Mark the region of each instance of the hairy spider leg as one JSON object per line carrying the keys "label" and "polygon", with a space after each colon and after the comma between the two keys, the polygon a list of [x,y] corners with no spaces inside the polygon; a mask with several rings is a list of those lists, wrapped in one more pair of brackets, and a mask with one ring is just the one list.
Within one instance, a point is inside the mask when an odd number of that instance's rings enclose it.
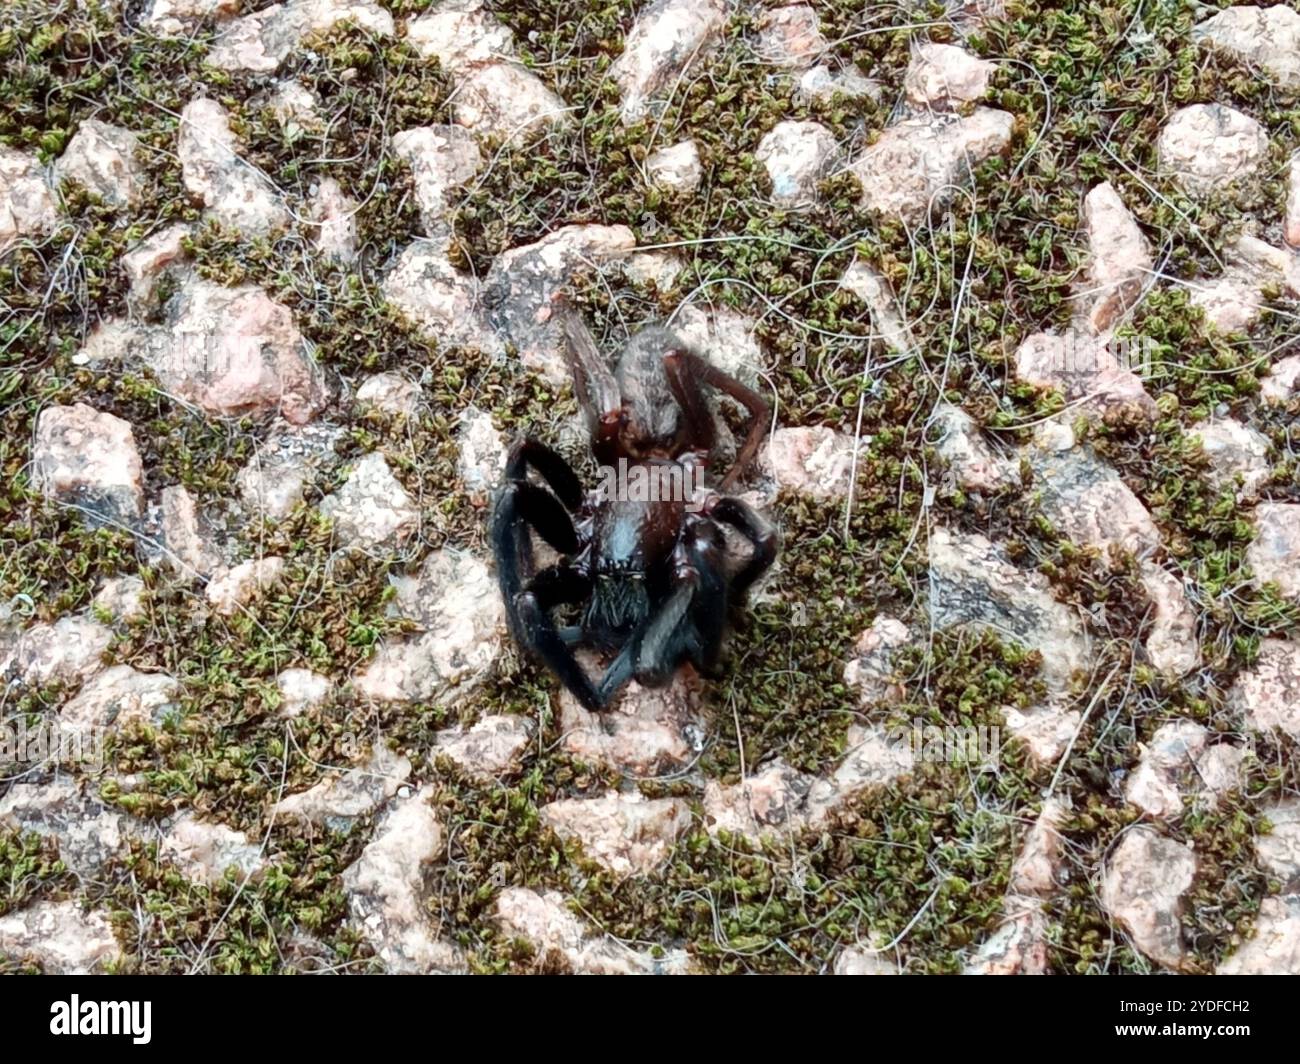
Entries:
{"label": "hairy spider leg", "polygon": [[774,527],[745,502],[734,497],[721,497],[705,509],[709,515],[734,527],[753,546],[751,557],[731,579],[730,588],[736,601],[741,602],[746,591],[773,563],[779,550],[779,536]]}
{"label": "hairy spider leg", "polygon": [[698,382],[708,384],[741,403],[751,416],[751,427],[734,463],[719,483],[723,493],[731,490],[737,478],[752,464],[770,424],[771,406],[762,396],[723,371],[689,351],[672,351],[665,359],[671,388],[690,419],[691,415],[685,397],[698,395]]}
{"label": "hairy spider leg", "polygon": [[588,711],[600,711],[606,704],[577,660],[564,631],[557,628],[549,612],[557,605],[580,603],[591,595],[591,578],[578,570],[563,563],[543,569],[514,600],[512,608],[517,614],[522,635],[520,639],[521,645],[536,653]]}

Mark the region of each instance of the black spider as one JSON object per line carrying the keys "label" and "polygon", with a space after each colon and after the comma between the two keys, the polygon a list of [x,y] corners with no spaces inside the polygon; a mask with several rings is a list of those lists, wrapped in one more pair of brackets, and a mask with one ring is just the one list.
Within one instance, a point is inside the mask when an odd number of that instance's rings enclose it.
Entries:
{"label": "black spider", "polygon": [[[690,484],[706,467],[715,442],[715,424],[700,387],[707,384],[743,403],[753,419],[749,434],[716,493],[692,501],[679,489],[656,501],[625,492],[585,491],[573,469],[549,447],[526,437],[512,447],[493,515],[492,536],[500,584],[512,633],[522,648],[535,652],[590,711],[604,708],[631,677],[646,686],[662,686],[688,660],[705,676],[716,675],[729,609],[743,603],[746,590],[774,562],[779,544],[775,529],[742,500],[725,495],[754,458],[770,421],[770,405],[759,395],[692,352],[671,332],[660,327],[644,330],[628,341],[612,374],[579,316],[563,304],[559,309],[577,397],[587,417],[594,456],[608,470],[623,464],[627,483],[656,476],[661,487]],[[573,655],[579,644],[616,654],[600,681],[594,684]],[[557,563],[537,572],[531,529],[563,557]],[[722,523],[735,528],[752,547],[746,559],[729,558]],[[584,604],[579,624],[560,628],[551,615],[554,607]],[[547,486],[527,479],[531,467]]]}

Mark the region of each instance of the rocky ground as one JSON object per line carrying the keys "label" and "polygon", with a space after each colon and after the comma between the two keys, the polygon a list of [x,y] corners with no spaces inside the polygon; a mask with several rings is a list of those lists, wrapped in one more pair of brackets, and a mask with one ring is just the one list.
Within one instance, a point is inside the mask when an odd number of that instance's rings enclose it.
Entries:
{"label": "rocky ground", "polygon": [[[777,4],[746,0],[284,0],[17,0],[0,13],[0,656],[5,727],[105,740],[100,759],[61,752],[0,758],[0,970],[1028,973],[1300,971],[1300,349],[1300,15],[1294,6],[1223,8],[1188,0]],[[772,397],[777,424],[745,492],[782,527],[784,553],[734,635],[724,678],[631,692],[603,718],[588,714],[507,642],[483,523],[508,440],[525,431],[547,439],[593,475],[550,312],[564,292],[609,351],[644,323],[668,321],[703,354]],[[898,739],[912,725],[1001,729],[994,757],[941,759]],[[743,418],[722,402],[723,462]]]}

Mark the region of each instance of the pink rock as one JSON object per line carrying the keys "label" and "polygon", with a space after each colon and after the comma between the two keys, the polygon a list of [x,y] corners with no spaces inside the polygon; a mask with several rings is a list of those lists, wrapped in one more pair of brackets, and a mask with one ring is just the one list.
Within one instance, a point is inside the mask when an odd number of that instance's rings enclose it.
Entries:
{"label": "pink rock", "polygon": [[56,840],[60,859],[76,877],[83,880],[100,878],[105,865],[119,852],[126,835],[129,819],[118,811],[103,804],[95,794],[96,789],[63,775],[42,783],[14,782],[0,801],[0,824],[9,829],[32,833]]}
{"label": "pink rock", "polygon": [[52,232],[58,223],[58,211],[53,194],[37,159],[4,145],[0,145],[0,256],[5,255],[20,238],[38,239]]}
{"label": "pink rock", "polygon": [[964,969],[964,974],[1005,976],[1014,975],[1043,975],[1048,967],[1048,922],[1041,905],[1032,899],[1017,898],[1009,902],[1005,921],[979,948]]}
{"label": "pink rock", "polygon": [[773,202],[790,207],[810,207],[817,202],[817,186],[839,160],[840,152],[834,135],[820,123],[805,121],[783,121],[764,136],[755,155],[755,160],[763,165],[771,182]]}
{"label": "pink rock", "polygon": [[795,4],[766,10],[759,18],[758,26],[759,35],[754,49],[760,63],[799,69],[810,67],[829,46],[821,32],[817,13],[813,5]]}
{"label": "pink rock", "polygon": [[1160,166],[1193,195],[1203,195],[1253,174],[1262,163],[1268,148],[1268,137],[1263,127],[1251,117],[1228,106],[1216,103],[1191,105],[1177,110],[1166,122],[1156,143]]}
{"label": "pink rock", "polygon": [[169,392],[219,416],[263,415],[278,412],[290,423],[300,425],[310,420],[328,400],[323,379],[288,308],[271,300],[261,289],[248,285],[230,289],[194,277],[178,294],[168,342],[154,355],[153,368]]}
{"label": "pink rock", "polygon": [[342,488],[322,499],[319,509],[322,515],[333,518],[338,536],[344,544],[372,547],[403,542],[418,528],[420,515],[416,504],[391,471],[382,453],[374,452],[356,462]]}
{"label": "pink rock", "polygon": [[245,881],[266,867],[261,845],[250,841],[246,835],[217,822],[199,820],[192,812],[181,815],[164,833],[159,845],[159,856],[176,866],[187,879],[206,886],[217,884],[229,869],[235,869],[237,879]]}
{"label": "pink rock", "polygon": [[112,642],[112,631],[96,620],[82,616],[66,616],[51,624],[39,624],[27,629],[19,636],[9,657],[0,656],[0,668],[6,671],[12,670],[21,681],[33,689],[56,683],[70,685],[85,679],[102,667],[102,656]]}
{"label": "pink rock", "polygon": [[846,683],[859,689],[861,708],[867,709],[879,704],[888,704],[900,701],[906,696],[906,685],[893,668],[893,660],[897,652],[908,644],[912,637],[908,627],[896,619],[882,614],[877,616],[870,627],[862,633],[855,644],[853,657],[845,668],[844,679]]}
{"label": "pink rock", "polygon": [[1296,152],[1290,159],[1288,189],[1285,212],[1284,230],[1286,242],[1294,248],[1300,249],[1300,152]]}
{"label": "pink rock", "polygon": [[1194,38],[1233,56],[1266,74],[1269,81],[1283,88],[1300,89],[1300,13],[1281,3],[1266,7],[1247,5],[1229,7],[1200,23],[1193,30]]}
{"label": "pink rock", "polygon": [[239,14],[241,0],[153,0],[151,5],[142,23],[160,37],[175,37],[187,35],[208,19],[222,19]]}
{"label": "pink rock", "polygon": [[367,378],[357,390],[356,397],[358,405],[392,415],[400,415],[409,418],[415,418],[422,400],[422,392],[419,385],[396,373],[380,373]]}
{"label": "pink rock", "polygon": [[1067,810],[1059,801],[1049,799],[1043,805],[1038,817],[1026,837],[1021,850],[1012,867],[1009,893],[1025,897],[1045,897],[1058,890],[1063,858],[1063,841],[1059,829]]}
{"label": "pink rock", "polygon": [[208,601],[219,616],[232,616],[244,605],[261,595],[281,580],[286,564],[282,557],[264,557],[243,562],[229,569],[223,568],[216,571],[207,585],[205,593]]}
{"label": "pink rock", "polygon": [[1154,259],[1148,241],[1110,182],[1103,182],[1092,189],[1085,198],[1083,211],[1084,223],[1091,254],[1083,291],[1079,295],[1080,305],[1091,332],[1098,334],[1110,329],[1137,301],[1154,268]]}
{"label": "pink rock", "polygon": [[937,453],[947,462],[952,479],[961,490],[989,493],[1020,485],[1019,463],[1016,458],[1000,456],[984,437],[974,419],[960,408],[943,402],[935,408],[932,418],[935,433],[941,433],[936,444]]}
{"label": "pink rock", "polygon": [[1183,967],[1187,960],[1180,919],[1183,906],[1183,896],[1192,884],[1197,868],[1197,859],[1190,847],[1161,835],[1151,828],[1139,826],[1126,832],[1112,851],[1104,869],[1099,896],[1102,905],[1109,915],[1127,931],[1136,949],[1163,966],[1177,970]]}
{"label": "pink rock", "polygon": [[953,45],[926,42],[916,46],[904,80],[904,91],[912,104],[937,109],[949,109],[981,99],[987,91],[989,79],[996,68],[995,64],[972,55],[964,49]]}
{"label": "pink rock", "polygon": [[101,971],[123,958],[124,953],[114,937],[108,917],[101,911],[84,912],[76,901],[40,901],[0,918],[0,954],[18,958],[31,958],[46,974],[83,975]]}
{"label": "pink rock", "polygon": [[1291,894],[1264,898],[1254,922],[1254,936],[1220,964],[1215,973],[1221,975],[1300,975],[1300,895]]}
{"label": "pink rock", "polygon": [[83,508],[92,521],[132,524],[141,516],[143,504],[142,465],[130,423],[79,402],[71,406],[50,406],[42,410],[37,420],[32,466],[32,483],[49,499]]}
{"label": "pink rock", "polygon": [[699,701],[699,681],[694,676],[680,675],[667,687],[650,690],[632,682],[616,704],[598,715],[587,711],[566,689],[559,696],[561,742],[564,750],[593,765],[609,765],[634,776],[647,777],[679,770],[695,759],[700,752],[704,731]]}
{"label": "pink rock", "polygon": [[332,690],[332,684],[329,678],[302,668],[292,668],[281,671],[276,678],[276,685],[281,699],[279,716],[289,718],[296,717],[324,702]]}
{"label": "pink rock", "polygon": [[468,729],[458,726],[438,732],[435,737],[433,757],[446,756],[470,776],[486,782],[499,780],[517,773],[532,737],[532,721],[511,713],[483,717]]}
{"label": "pink rock", "polygon": [[455,75],[470,66],[494,60],[515,58],[513,31],[500,23],[481,0],[444,0],[428,13],[410,21],[407,27],[407,41],[423,56],[437,59],[444,72]]}
{"label": "pink rock", "polygon": [[1109,413],[1134,415],[1152,420],[1156,413],[1155,403],[1146,390],[1142,380],[1132,368],[1126,352],[1106,339],[1071,329],[1063,334],[1035,333],[1022,342],[1015,354],[1016,370],[1019,379],[1036,388],[1058,390],[1065,400],[1077,409],[1096,417],[1104,417]]}
{"label": "pink rock", "polygon": [[765,466],[778,487],[825,500],[845,498],[850,489],[854,460],[855,441],[853,437],[825,427],[780,428],[771,434],[769,446],[762,452]]}
{"label": "pink rock", "polygon": [[186,189],[202,203],[217,222],[250,236],[262,236],[289,224],[289,214],[271,180],[240,158],[238,141],[229,126],[229,115],[224,107],[212,99],[198,97],[182,109],[177,151]]}
{"label": "pink rock", "polygon": [[285,0],[230,22],[217,36],[206,60],[218,69],[262,73],[272,72],[310,36],[324,34],[341,22],[351,22],[377,37],[390,38],[396,33],[392,15],[385,9],[367,0]]}
{"label": "pink rock", "polygon": [[397,133],[392,139],[393,151],[410,165],[425,225],[425,231],[432,234],[444,219],[452,191],[474,178],[482,168],[484,159],[472,134],[460,126],[441,125],[413,128]]}
{"label": "pink rock", "polygon": [[62,707],[59,716],[61,726],[70,732],[84,734],[120,729],[127,724],[140,724],[152,727],[160,725],[167,714],[176,710],[180,687],[172,677],[161,673],[145,673],[125,665],[114,665],[99,673],[87,682],[73,699]]}
{"label": "pink rock", "polygon": [[187,577],[207,577],[221,564],[221,556],[210,543],[201,526],[196,504],[189,492],[182,485],[173,485],[163,489],[161,494],[160,513],[161,531],[167,559],[180,574]]}
{"label": "pink rock", "polygon": [[519,64],[508,62],[494,62],[471,67],[464,76],[452,101],[455,122],[481,135],[489,135],[508,140],[544,127],[568,121],[566,105],[534,72]]}
{"label": "pink rock", "polygon": [[653,99],[663,90],[667,90],[701,57],[720,34],[727,20],[728,10],[723,0],[656,0],[642,10],[625,39],[624,52],[608,71],[619,87],[622,98],[622,117],[629,124],[645,116]]}
{"label": "pink rock", "polygon": [[1271,449],[1270,441],[1260,433],[1232,418],[1213,418],[1193,426],[1191,432],[1200,437],[1203,449],[1212,466],[1208,478],[1216,490],[1234,489],[1238,502],[1253,499],[1258,493],[1259,487],[1271,478],[1271,465],[1268,459]]}
{"label": "pink rock", "polygon": [[1278,730],[1300,741],[1300,642],[1266,639],[1261,642],[1257,665],[1239,676],[1229,695],[1229,705],[1236,711],[1243,713],[1251,726],[1260,731]]}
{"label": "pink rock", "polygon": [[486,322],[480,303],[480,286],[477,279],[456,270],[448,260],[445,245],[437,241],[420,239],[415,241],[400,253],[381,284],[387,301],[440,348],[448,346],[466,346],[491,354],[500,353],[502,346]]}
{"label": "pink rock", "polygon": [[129,304],[139,312],[147,309],[153,304],[159,280],[169,268],[185,256],[183,241],[191,236],[191,227],[184,224],[175,224],[140,242],[122,256],[121,262],[130,286],[128,297]]}
{"label": "pink rock", "polygon": [[126,207],[134,204],[142,192],[144,180],[143,167],[137,158],[139,142],[135,134],[129,130],[88,118],[81,123],[54,167],[55,179],[81,185],[108,205],[115,207]]}
{"label": "pink rock", "polygon": [[539,970],[552,971],[557,960],[574,974],[612,975],[661,974],[685,974],[691,967],[687,955],[681,950],[668,951],[660,956],[632,949],[612,936],[604,935],[574,915],[566,906],[563,896],[554,890],[542,895],[527,888],[512,887],[499,892],[495,905],[495,916],[502,930],[511,937],[525,940],[534,947]]}
{"label": "pink rock", "polygon": [[875,333],[881,336],[890,350],[900,354],[909,353],[915,349],[915,342],[899,308],[895,294],[887,279],[861,260],[855,259],[841,278],[839,286],[855,294],[869,308]]}
{"label": "pink rock", "polygon": [[457,466],[458,472],[476,505],[486,505],[489,495],[500,483],[507,455],[506,443],[500,432],[496,429],[490,414],[472,407],[462,412],[458,432],[459,450]]}
{"label": "pink rock", "polygon": [[309,203],[309,215],[316,228],[315,248],[322,255],[337,262],[350,263],[356,260],[358,233],[356,215],[360,205],[344,193],[339,183],[334,178],[324,178],[315,187]]}
{"label": "pink rock", "polygon": [[1270,826],[1269,832],[1256,837],[1256,850],[1262,865],[1273,875],[1279,878],[1285,887],[1290,887],[1300,880],[1300,799],[1291,798],[1274,802],[1262,811]]}
{"label": "pink rock", "polygon": [[1253,571],[1258,584],[1275,583],[1283,597],[1294,600],[1300,599],[1300,504],[1263,502],[1257,505],[1255,512],[1256,536],[1246,553],[1246,561]]}
{"label": "pink rock", "polygon": [[412,765],[406,757],[395,754],[381,743],[376,743],[369,757],[365,762],[346,770],[331,769],[321,781],[306,790],[285,797],[272,808],[273,815],[343,829],[354,819],[368,815],[399,792],[412,771]]}
{"label": "pink rock", "polygon": [[1265,306],[1262,287],[1258,279],[1240,271],[1229,271],[1217,279],[1193,281],[1189,297],[1189,304],[1201,310],[1208,325],[1216,331],[1226,333],[1245,333],[1259,318]]}
{"label": "pink rock", "polygon": [[1171,677],[1183,676],[1200,665],[1201,661],[1197,632],[1196,616],[1188,602],[1182,580],[1154,563],[1143,562],[1140,573],[1143,586],[1152,602],[1153,620],[1145,645],[1148,657],[1153,667]]}
{"label": "pink rock", "polygon": [[647,875],[667,859],[677,838],[691,825],[689,805],[682,799],[646,799],[636,792],[624,794],[612,791],[602,798],[564,799],[539,807],[541,822],[563,838],[577,840],[586,855],[621,876]]}
{"label": "pink rock", "polygon": [[652,185],[674,192],[686,193],[695,189],[702,179],[703,170],[696,142],[691,138],[657,150],[646,157],[644,167],[647,178]]}
{"label": "pink rock", "polygon": [[974,166],[1005,151],[1010,145],[1014,124],[1013,116],[1003,111],[979,107],[971,115],[933,114],[906,119],[886,128],[878,140],[866,149],[848,168],[858,177],[863,189],[862,206],[884,216],[898,218],[910,225],[920,224],[933,211],[941,210],[951,201],[955,188],[967,183]]}
{"label": "pink rock", "polygon": [[1272,366],[1269,373],[1261,383],[1261,395],[1265,402],[1274,405],[1285,403],[1300,383],[1300,355],[1295,355],[1280,360]]}
{"label": "pink rock", "polygon": [[1162,726],[1142,750],[1142,758],[1125,785],[1125,799],[1156,819],[1176,819],[1184,813],[1184,798],[1196,798],[1203,807],[1213,808],[1220,795],[1240,785],[1243,751],[1226,743],[1210,743],[1210,732],[1192,721],[1177,721]]}
{"label": "pink rock", "polygon": [[855,947],[847,947],[836,958],[833,971],[834,975],[855,976],[900,975],[898,965],[880,953]]}

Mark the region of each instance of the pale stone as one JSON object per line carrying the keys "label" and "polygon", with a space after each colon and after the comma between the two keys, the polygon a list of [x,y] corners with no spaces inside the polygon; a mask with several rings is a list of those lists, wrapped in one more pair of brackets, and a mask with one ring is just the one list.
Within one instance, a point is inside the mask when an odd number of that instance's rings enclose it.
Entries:
{"label": "pale stone", "polygon": [[870,311],[875,334],[879,335],[891,351],[901,354],[909,353],[915,349],[915,341],[905,320],[892,287],[886,278],[864,262],[855,259],[840,279],[840,287],[850,291],[864,303]]}
{"label": "pale stone", "polygon": [[283,717],[296,717],[323,703],[332,691],[332,684],[329,678],[304,668],[292,668],[281,671],[276,678],[276,685],[280,698],[279,715]]}
{"label": "pale stone", "polygon": [[493,60],[514,58],[515,54],[512,31],[498,21],[482,0],[444,0],[427,13],[410,21],[407,27],[407,40],[418,53],[427,58],[436,58],[444,71],[454,74],[469,66]]}
{"label": "pale stone", "polygon": [[937,109],[952,108],[981,99],[986,94],[990,77],[996,68],[996,64],[976,57],[959,46],[926,42],[916,47],[904,79],[904,92],[913,104]]}
{"label": "pale stone", "polygon": [[156,727],[178,709],[179,685],[172,677],[162,673],[145,673],[126,665],[115,665],[104,670],[88,681],[73,699],[62,707],[59,717],[61,726],[73,733],[101,733],[108,730],[118,730],[128,724]]}
{"label": "pale stone", "polygon": [[274,816],[326,825],[336,830],[346,830],[356,818],[368,815],[399,792],[411,774],[412,765],[406,757],[395,754],[381,743],[376,743],[367,761],[347,770],[331,769],[321,781],[306,790],[283,798],[271,809]]}
{"label": "pale stone", "polygon": [[51,233],[58,224],[59,217],[55,198],[37,159],[4,145],[0,145],[0,256],[5,255],[21,238],[39,239]]}
{"label": "pale stone", "polygon": [[1196,616],[1188,602],[1182,579],[1153,563],[1145,562],[1140,569],[1140,579],[1153,605],[1153,619],[1145,645],[1148,658],[1156,669],[1171,677],[1182,676],[1201,665]]}
{"label": "pale stone", "polygon": [[309,216],[316,229],[314,245],[318,253],[333,261],[345,264],[355,262],[357,255],[358,228],[356,217],[359,206],[355,200],[345,194],[339,182],[332,178],[324,178],[315,186],[309,201]]}
{"label": "pale stone", "polygon": [[691,138],[657,150],[646,157],[644,164],[646,175],[651,184],[674,192],[690,192],[697,187],[703,177],[703,170],[696,142]]}
{"label": "pale stone", "polygon": [[86,912],[74,901],[39,901],[27,907],[0,917],[0,953],[16,959],[29,958],[37,963],[46,974],[84,975],[103,971],[126,956],[115,939],[108,916],[97,910]]}
{"label": "pale stone", "polygon": [[143,468],[130,423],[79,402],[71,406],[50,406],[43,409],[37,419],[32,465],[32,483],[46,498],[81,509],[93,523],[133,524],[140,518],[143,506]]}
{"label": "pale stone", "polygon": [[160,518],[162,539],[168,561],[182,575],[188,577],[198,576],[206,577],[220,565],[220,555],[208,542],[201,529],[197,506],[187,489],[180,485],[171,485],[162,490],[160,504]]}
{"label": "pale stone", "polygon": [[1246,553],[1246,561],[1252,570],[1257,584],[1274,583],[1283,597],[1292,600],[1300,600],[1300,504],[1261,502],[1255,508],[1256,535]]}
{"label": "pale stone", "polygon": [[764,64],[800,69],[811,66],[830,46],[821,32],[817,12],[813,6],[804,3],[770,9],[761,15],[758,22],[758,38],[755,45],[756,57]]}
{"label": "pale stone", "polygon": [[1285,4],[1280,3],[1267,7],[1244,5],[1230,7],[1196,25],[1193,36],[1265,73],[1269,81],[1285,89],[1300,89],[1300,14]]}
{"label": "pale stone", "polygon": [[267,591],[281,580],[286,566],[285,559],[278,557],[264,557],[240,563],[229,569],[223,568],[215,572],[205,591],[206,598],[217,614],[223,616],[232,616],[244,606]]}
{"label": "pale stone", "polygon": [[[769,445],[761,452],[767,468],[778,487],[823,500],[846,498],[851,486],[856,440],[852,436],[824,427],[801,427],[775,430],[771,435]],[[859,460],[865,460],[865,446]]]}
{"label": "pale stone", "polygon": [[319,509],[322,515],[333,519],[338,536],[344,544],[368,548],[400,543],[409,537],[419,526],[420,514],[415,502],[392,473],[382,453],[373,452],[355,463],[342,487],[321,501]]}
{"label": "pale stone", "polygon": [[566,103],[533,72],[519,64],[500,62],[475,66],[466,73],[452,100],[453,115],[457,123],[481,135],[490,135],[508,140],[550,125],[568,121]]}
{"label": "pale stone", "polygon": [[415,128],[396,133],[392,139],[392,146],[396,154],[411,166],[417,196],[427,232],[433,234],[446,214],[452,192],[475,177],[484,165],[484,159],[472,134],[460,126],[442,125]]}
{"label": "pale stone", "polygon": [[358,405],[392,415],[397,415],[414,418],[422,400],[422,393],[419,385],[393,372],[372,375],[366,379],[358,389],[356,395]]}
{"label": "pale stone", "polygon": [[1187,959],[1180,921],[1183,906],[1183,896],[1193,883],[1198,861],[1190,847],[1162,836],[1151,828],[1140,826],[1126,832],[1112,851],[1106,863],[1099,892],[1101,904],[1108,914],[1126,930],[1138,950],[1159,964],[1172,969],[1182,969]]}
{"label": "pale stone", "polygon": [[530,720],[517,715],[501,714],[482,718],[469,728],[455,727],[436,733],[433,752],[433,757],[446,756],[469,775],[482,781],[494,781],[517,773],[532,736],[533,729]]}
{"label": "pale stone", "polygon": [[1194,798],[1201,807],[1213,808],[1221,794],[1240,785],[1243,751],[1226,743],[1210,743],[1211,735],[1205,728],[1191,721],[1176,721],[1162,726],[1142,749],[1142,758],[1125,785],[1125,799],[1156,819],[1175,819],[1183,815],[1185,798]]}
{"label": "pale stone", "polygon": [[128,303],[138,313],[147,310],[154,303],[159,282],[169,268],[185,257],[184,241],[192,235],[192,228],[185,224],[174,224],[139,243],[122,256],[121,262],[129,283]]}
{"label": "pale stone", "polygon": [[578,840],[587,856],[621,876],[647,875],[667,859],[675,841],[690,825],[691,815],[687,803],[680,799],[645,799],[638,793],[622,794],[610,791],[605,797],[564,799],[541,806],[538,811],[542,823],[564,838]]}
{"label": "pale stone", "polygon": [[1110,329],[1135,305],[1154,269],[1154,259],[1150,244],[1112,184],[1104,181],[1090,190],[1084,200],[1083,220],[1090,251],[1090,258],[1082,290],[1078,296],[1081,312],[1088,326],[1095,335]]}
{"label": "pale stone", "polygon": [[207,62],[222,70],[268,73],[277,69],[284,60],[304,45],[308,38],[326,33],[339,23],[350,22],[379,38],[391,38],[395,32],[394,19],[386,9],[368,0],[285,0],[230,22],[217,36],[208,54]]}
{"label": "pale stone", "polygon": [[621,113],[625,122],[630,123],[645,116],[653,100],[662,92],[668,92],[722,32],[729,11],[724,0],[655,0],[640,11],[632,28],[626,36],[623,53],[608,71],[620,89],[622,101]]}
{"label": "pale stone", "polygon": [[1281,896],[1264,898],[1254,922],[1254,937],[1240,947],[1220,964],[1216,975],[1300,975],[1300,893]]}
{"label": "pale stone", "polygon": [[107,205],[119,208],[134,205],[142,192],[145,178],[143,167],[137,158],[139,142],[134,132],[93,119],[85,119],[79,126],[53,168],[56,180],[78,184],[97,196]]}
{"label": "pale stone", "polygon": [[1225,104],[1193,104],[1177,110],[1166,122],[1157,140],[1157,151],[1160,165],[1191,194],[1204,195],[1255,173],[1264,160],[1268,146],[1268,137],[1262,126],[1251,117]]}
{"label": "pale stone", "polygon": [[213,219],[248,236],[264,236],[289,224],[289,214],[272,182],[240,157],[236,138],[229,125],[229,114],[221,104],[209,98],[197,98],[182,109],[177,151],[186,189],[201,202]]}
{"label": "pale stone", "polygon": [[244,833],[236,831],[223,824],[201,820],[191,812],[181,816],[165,831],[159,844],[159,855],[174,864],[188,880],[210,887],[219,882],[229,869],[234,869],[237,880],[246,881],[267,866],[260,844],[250,841]]}
{"label": "pale stone", "polygon": [[1265,638],[1261,643],[1257,662],[1254,667],[1240,674],[1229,695],[1229,707],[1245,715],[1248,723],[1258,731],[1278,730],[1300,741],[1300,642]]}
{"label": "pale stone", "polygon": [[810,207],[817,202],[817,185],[839,161],[840,151],[834,135],[820,123],[805,121],[786,121],[778,123],[761,141],[754,157],[765,169],[771,182],[773,202],[790,207]]}

